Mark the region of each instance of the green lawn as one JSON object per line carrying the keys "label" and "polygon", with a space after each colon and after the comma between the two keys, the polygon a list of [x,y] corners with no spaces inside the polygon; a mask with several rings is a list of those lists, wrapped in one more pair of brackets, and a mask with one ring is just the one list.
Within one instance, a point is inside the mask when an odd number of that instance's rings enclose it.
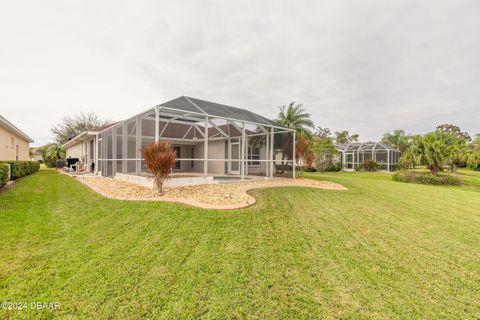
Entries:
{"label": "green lawn", "polygon": [[403,319],[480,319],[480,193],[460,188],[425,186],[391,181],[389,175],[360,173],[307,174],[312,178],[336,181],[348,187],[348,192],[305,188],[284,188],[256,190],[257,204],[247,209],[235,211],[212,211],[165,203],[115,201],[103,198],[72,179],[50,170],[41,171],[20,181],[10,190],[0,194],[0,301],[29,301],[59,302],[61,306],[57,311],[36,310],[6,311],[0,309],[0,319],[17,318],[113,319],[166,318],[194,319],[199,318],[294,319],[298,318]]}

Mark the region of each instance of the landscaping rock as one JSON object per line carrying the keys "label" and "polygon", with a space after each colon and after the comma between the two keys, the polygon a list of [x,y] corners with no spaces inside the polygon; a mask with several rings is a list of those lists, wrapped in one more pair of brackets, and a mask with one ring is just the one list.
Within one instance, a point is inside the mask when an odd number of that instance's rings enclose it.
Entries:
{"label": "landscaping rock", "polygon": [[178,202],[192,205],[204,208],[219,209],[235,209],[249,206],[255,203],[255,199],[248,194],[247,191],[259,188],[284,187],[310,187],[323,189],[346,190],[346,188],[338,184],[331,182],[306,179],[284,179],[262,180],[223,184],[211,184],[171,188],[166,188],[161,195],[154,190],[131,183],[98,176],[84,176],[77,178],[91,188],[103,195],[110,198],[126,200],[149,200]]}

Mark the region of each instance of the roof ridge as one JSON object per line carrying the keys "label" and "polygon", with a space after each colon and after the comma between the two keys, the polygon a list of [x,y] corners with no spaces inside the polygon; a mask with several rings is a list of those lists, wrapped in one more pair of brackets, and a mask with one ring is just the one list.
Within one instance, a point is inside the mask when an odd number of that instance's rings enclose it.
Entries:
{"label": "roof ridge", "polygon": [[[196,104],[192,101],[191,101],[189,97],[185,96],[182,96],[195,107],[201,111],[202,113],[207,114],[207,113]],[[196,98],[191,98],[194,99]]]}

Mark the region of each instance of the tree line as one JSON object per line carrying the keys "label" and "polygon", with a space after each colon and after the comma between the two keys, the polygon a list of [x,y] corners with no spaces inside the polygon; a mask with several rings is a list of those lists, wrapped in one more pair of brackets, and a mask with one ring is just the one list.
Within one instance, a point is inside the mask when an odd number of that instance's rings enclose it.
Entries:
{"label": "tree line", "polygon": [[[404,130],[400,129],[385,133],[381,141],[401,151],[402,155],[399,161],[400,168],[411,169],[423,164],[434,174],[441,171],[447,166],[451,172],[456,172],[459,167],[468,167],[474,170],[480,170],[480,133],[472,139],[468,132],[463,132],[458,126],[451,124],[443,124],[438,126],[434,130],[423,135],[417,134],[406,134]],[[332,133],[329,128],[315,126],[310,114],[306,112],[302,105],[293,102],[286,106],[280,107],[278,122],[296,131],[296,157],[305,167],[314,166],[319,171],[333,171],[340,170],[341,166],[336,145],[359,141],[359,134],[351,134],[347,131],[339,131]]]}
{"label": "tree line", "polygon": [[[424,164],[433,173],[441,171],[446,167],[455,172],[459,167],[466,166],[476,170],[480,170],[480,133],[473,138],[466,132],[463,132],[458,126],[450,124],[443,124],[438,126],[432,131],[422,135],[418,134],[408,134],[403,130],[399,129],[384,134],[381,141],[401,151],[402,155],[399,162],[400,167],[408,169]],[[336,145],[359,142],[359,135],[346,130],[332,132],[328,127],[316,126],[310,115],[302,105],[292,102],[287,105],[280,106],[276,122],[296,131],[296,160],[301,164],[300,170],[314,167],[317,171],[336,171],[341,170],[341,161]],[[65,151],[61,146],[70,139],[83,131],[106,125],[113,122],[99,117],[93,113],[81,114],[64,118],[60,123],[50,129],[56,142],[41,148],[45,161],[54,164],[55,160],[65,158]]]}

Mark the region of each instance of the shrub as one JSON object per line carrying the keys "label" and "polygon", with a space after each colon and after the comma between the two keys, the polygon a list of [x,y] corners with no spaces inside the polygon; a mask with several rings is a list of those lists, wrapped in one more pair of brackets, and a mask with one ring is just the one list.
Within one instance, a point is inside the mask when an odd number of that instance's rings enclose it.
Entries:
{"label": "shrub", "polygon": [[364,161],[360,166],[360,170],[371,172],[377,171],[379,167],[379,165],[376,161],[370,160],[366,160],[368,161]]}
{"label": "shrub", "polygon": [[457,186],[462,184],[459,178],[451,175],[414,172],[404,171],[406,172],[396,172],[392,177],[393,181],[398,181],[410,183],[416,183],[432,185],[448,185]]}
{"label": "shrub", "polygon": [[299,134],[296,139],[295,157],[297,162],[303,164],[297,167],[297,176],[301,177],[305,171],[306,167],[311,167],[314,159],[314,155],[310,147],[310,141],[306,138],[304,134]]}
{"label": "shrub", "polygon": [[392,176],[392,180],[395,181],[400,181],[400,174],[399,172],[395,172]]}
{"label": "shrub", "polygon": [[23,162],[19,161],[16,161],[11,163],[11,179],[14,180],[22,177],[27,175],[26,168],[26,167]]}
{"label": "shrub", "polygon": [[160,141],[158,142],[152,143],[145,146],[141,149],[141,153],[144,159],[144,162],[150,171],[155,182],[157,188],[160,193],[162,193],[163,185],[164,181],[169,178],[176,164],[176,153],[171,144],[165,141]]}
{"label": "shrub", "polygon": [[342,163],[337,161],[332,163],[327,167],[325,171],[330,172],[338,172],[342,170]]}
{"label": "shrub", "polygon": [[304,172],[316,172],[318,171],[314,168],[316,167],[310,166],[306,166],[304,170]]}
{"label": "shrub", "polygon": [[6,164],[10,166],[11,177],[11,181],[34,173],[38,171],[40,167],[39,163],[35,161],[4,161],[0,163]]}
{"label": "shrub", "polygon": [[[297,165],[296,168],[297,172],[301,171],[302,172],[317,172],[316,168],[312,166],[302,165]],[[291,168],[293,171],[293,169],[291,166],[287,168]]]}
{"label": "shrub", "polygon": [[6,185],[8,181],[8,177],[10,168],[9,169],[9,164],[4,163],[0,163],[0,189],[4,187]]}
{"label": "shrub", "polygon": [[40,163],[37,161],[30,161],[31,171],[32,169],[31,174],[32,174],[36,172],[40,169]]}

